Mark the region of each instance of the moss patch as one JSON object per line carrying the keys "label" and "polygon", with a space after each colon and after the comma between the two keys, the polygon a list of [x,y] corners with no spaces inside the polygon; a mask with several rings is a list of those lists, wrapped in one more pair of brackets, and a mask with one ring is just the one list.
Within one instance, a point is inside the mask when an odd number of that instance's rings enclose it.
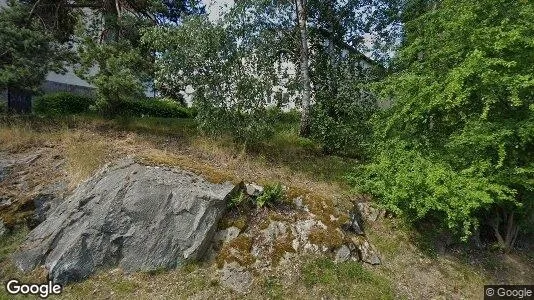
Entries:
{"label": "moss patch", "polygon": [[251,237],[246,235],[240,235],[228,243],[223,245],[223,247],[217,256],[216,261],[219,268],[223,267],[225,263],[237,262],[240,266],[248,266],[254,263],[256,259],[251,253],[252,247],[253,242]]}
{"label": "moss patch", "polygon": [[308,236],[310,242],[316,245],[326,246],[330,250],[334,250],[340,247],[344,242],[344,235],[336,228],[329,227],[325,228],[320,228],[316,227],[311,230]]}
{"label": "moss patch", "polygon": [[310,213],[314,214],[318,220],[319,220],[328,227],[338,228],[350,221],[347,214],[337,212],[332,198],[322,196],[302,188],[296,187],[290,187],[287,192],[288,196],[292,199],[299,197],[301,197],[305,206],[309,209]]}
{"label": "moss patch", "polygon": [[292,243],[294,239],[295,238],[291,232],[289,232],[289,233],[281,237],[277,238],[275,242],[274,241],[274,246],[273,251],[271,255],[271,260],[273,265],[278,265],[286,253],[296,253],[295,249],[293,248]]}
{"label": "moss patch", "polygon": [[197,174],[205,178],[209,181],[215,183],[231,182],[237,184],[241,181],[229,173],[223,172],[204,163],[194,161],[191,158],[183,157],[158,150],[152,150],[141,155],[138,159],[139,162],[146,165],[154,165],[172,167],[179,167]]}
{"label": "moss patch", "polygon": [[234,215],[227,215],[222,218],[218,224],[218,230],[223,230],[231,227],[235,227],[239,229],[242,233],[247,227],[249,222],[247,215],[241,214],[238,214]]}

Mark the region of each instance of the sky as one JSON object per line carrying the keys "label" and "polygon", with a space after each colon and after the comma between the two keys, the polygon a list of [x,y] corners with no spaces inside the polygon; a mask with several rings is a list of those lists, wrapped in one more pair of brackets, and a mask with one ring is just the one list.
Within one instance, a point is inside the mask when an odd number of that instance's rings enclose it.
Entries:
{"label": "sky", "polygon": [[206,10],[208,14],[208,17],[210,21],[215,21],[220,18],[220,16],[226,12],[233,6],[234,2],[234,0],[201,0],[202,3],[206,6]]}

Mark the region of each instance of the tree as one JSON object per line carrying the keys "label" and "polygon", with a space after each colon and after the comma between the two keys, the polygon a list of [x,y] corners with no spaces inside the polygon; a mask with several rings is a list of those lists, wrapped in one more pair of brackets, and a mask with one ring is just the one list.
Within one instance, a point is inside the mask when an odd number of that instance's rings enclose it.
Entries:
{"label": "tree", "polygon": [[44,80],[48,71],[53,71],[60,72],[64,71],[64,63],[68,61],[70,56],[68,46],[57,43],[52,35],[36,20],[29,19],[30,10],[28,6],[13,1],[0,11],[0,90],[8,89],[36,90]]}
{"label": "tree", "polygon": [[193,105],[198,108],[197,120],[201,130],[211,133],[231,132],[235,138],[241,142],[256,142],[272,133],[272,125],[266,112],[266,107],[271,98],[273,83],[277,80],[270,75],[275,74],[275,66],[267,53],[257,53],[257,48],[251,46],[250,37],[243,37],[240,32],[219,24],[212,23],[204,16],[187,18],[180,27],[161,27],[148,30],[143,38],[144,42],[154,48],[157,52],[155,76],[158,84],[163,84],[177,91],[192,90]]}
{"label": "tree", "polygon": [[[311,75],[314,91],[314,102],[312,109],[311,138],[322,144],[323,152],[329,154],[333,153],[361,157],[364,153],[371,131],[368,121],[377,107],[376,100],[364,84],[378,80],[385,72],[382,62],[389,56],[381,48],[390,49],[393,44],[397,19],[386,12],[393,11],[396,7],[384,1],[362,1],[354,0],[345,2],[333,1],[311,2],[310,21],[310,43],[313,54],[311,61]],[[375,61],[361,53],[374,57]]]}
{"label": "tree", "polygon": [[139,19],[148,19],[155,23],[163,24],[171,22],[178,23],[184,15],[196,14],[200,14],[204,13],[204,6],[200,5],[198,1],[186,0],[143,0],[141,1],[133,0],[29,0],[22,0],[31,7],[30,14],[39,18],[48,28],[56,30],[68,38],[73,33],[77,18],[80,13],[80,9],[89,9],[96,13],[103,15],[121,15],[125,13],[134,15]]}
{"label": "tree", "polygon": [[[94,11],[84,19],[91,25],[86,27],[80,35],[82,39],[79,49],[81,64],[77,71],[78,75],[86,79],[96,87],[98,100],[97,105],[101,111],[110,114],[120,113],[122,103],[129,101],[135,101],[145,98],[144,89],[153,78],[154,51],[140,42],[143,31],[156,26],[158,22],[170,23],[179,21],[183,14],[190,13],[202,12],[203,8],[199,6],[195,2],[183,1],[139,1],[117,0],[108,1],[76,2],[79,7],[91,7]],[[72,3],[66,3],[67,7],[73,7]]]}
{"label": "tree", "polygon": [[[137,49],[127,40],[121,40],[116,42],[110,43],[99,44],[90,39],[87,39],[79,49],[80,63],[80,68],[76,70],[78,74],[96,87],[96,95],[97,97],[96,108],[103,113],[110,115],[121,113],[121,108],[125,102],[133,101],[137,101],[145,98],[144,91],[144,85],[150,78],[151,62]],[[90,71],[97,65],[98,71]]]}
{"label": "tree", "polygon": [[[230,13],[231,17],[226,20],[226,24],[242,34],[245,43],[262,50],[259,53],[266,53],[275,63],[295,66],[298,71],[295,76],[299,85],[286,85],[290,92],[297,95],[301,109],[300,133],[323,141],[323,137],[337,129],[323,122],[324,111],[318,112],[318,108],[335,107],[334,103],[340,103],[339,108],[346,107],[342,102],[348,99],[353,103],[352,99],[360,98],[361,90],[345,89],[343,99],[334,100],[338,97],[337,85],[343,81],[368,72],[355,72],[361,60],[365,60],[375,64],[370,59],[361,54],[365,49],[362,36],[393,22],[371,10],[370,7],[382,1],[364,1],[352,0],[347,2],[333,1],[274,1],[251,0],[240,1]],[[250,37],[261,37],[262,43]],[[333,120],[339,120],[338,116],[328,116]],[[363,14],[357,12],[366,9],[370,11]],[[340,78],[340,73],[348,77]],[[357,94],[347,95],[349,91]]]}
{"label": "tree", "polygon": [[124,103],[130,101],[137,101],[145,98],[144,87],[150,80],[152,76],[153,53],[150,49],[142,45],[140,41],[143,29],[152,26],[152,21],[124,12],[119,14],[108,13],[104,15],[96,14],[90,14],[85,17],[87,26],[78,34],[79,41],[78,46],[79,63],[76,69],[76,74],[96,87],[97,104],[96,108],[101,112],[112,115],[120,113]]}
{"label": "tree", "polygon": [[302,89],[302,112],[300,128],[300,136],[308,136],[310,132],[310,108],[311,86],[309,71],[309,63],[307,23],[307,13],[306,0],[295,0],[298,19],[298,25],[300,33],[300,39],[301,43],[300,48],[300,66]]}
{"label": "tree", "polygon": [[534,4],[527,1],[514,2],[502,0],[473,0],[459,1],[446,0],[405,24],[405,44],[399,55],[394,74],[375,87],[382,97],[394,99],[393,107],[378,116],[374,122],[378,149],[373,162],[364,169],[365,184],[362,189],[375,195],[384,206],[415,221],[430,217],[453,230],[465,239],[482,226],[493,229],[497,243],[504,249],[511,249],[519,233],[533,230],[532,222],[534,191],[534,90],[534,45],[531,38],[534,33]]}

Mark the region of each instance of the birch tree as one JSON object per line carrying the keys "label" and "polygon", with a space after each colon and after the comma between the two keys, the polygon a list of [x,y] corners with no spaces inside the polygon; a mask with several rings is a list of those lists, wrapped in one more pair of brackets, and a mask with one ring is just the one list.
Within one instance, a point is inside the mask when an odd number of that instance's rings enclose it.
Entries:
{"label": "birch tree", "polygon": [[300,62],[301,84],[302,95],[301,104],[301,113],[300,136],[308,136],[310,133],[310,126],[311,122],[310,117],[311,82],[309,72],[309,54],[307,26],[307,0],[295,0],[298,22],[298,26],[300,34],[300,39],[301,43],[300,47]]}

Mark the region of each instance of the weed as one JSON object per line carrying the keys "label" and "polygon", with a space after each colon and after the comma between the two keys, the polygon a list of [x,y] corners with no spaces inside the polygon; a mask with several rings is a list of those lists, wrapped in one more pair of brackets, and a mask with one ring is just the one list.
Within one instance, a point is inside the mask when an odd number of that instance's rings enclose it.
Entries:
{"label": "weed", "polygon": [[247,199],[247,195],[242,191],[241,191],[238,193],[230,198],[227,204],[229,208],[237,207],[244,203]]}
{"label": "weed", "polygon": [[255,199],[255,204],[260,208],[266,205],[271,206],[279,202],[281,202],[284,197],[284,193],[282,185],[279,183],[277,183],[273,185],[266,185],[262,194]]}

